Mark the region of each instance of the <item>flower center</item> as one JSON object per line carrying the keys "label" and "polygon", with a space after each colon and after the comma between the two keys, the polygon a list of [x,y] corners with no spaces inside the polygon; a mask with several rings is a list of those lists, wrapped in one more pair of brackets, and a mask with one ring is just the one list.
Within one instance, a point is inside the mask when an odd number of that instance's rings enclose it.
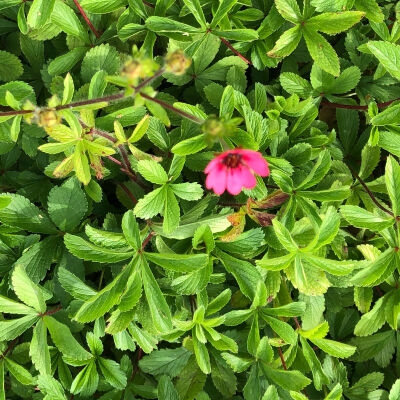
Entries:
{"label": "flower center", "polygon": [[223,162],[227,167],[232,168],[237,168],[241,162],[242,156],[242,155],[234,153],[230,153],[232,154],[228,154],[224,159]]}

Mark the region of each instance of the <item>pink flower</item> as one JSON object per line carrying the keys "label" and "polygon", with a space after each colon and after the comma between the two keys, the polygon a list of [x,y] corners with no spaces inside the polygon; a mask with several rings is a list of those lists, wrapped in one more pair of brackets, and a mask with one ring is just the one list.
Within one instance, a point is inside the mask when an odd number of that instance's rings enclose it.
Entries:
{"label": "pink flower", "polygon": [[252,150],[238,149],[226,151],[219,155],[208,164],[205,170],[205,174],[208,174],[206,180],[206,185],[207,189],[213,189],[216,194],[220,195],[226,190],[233,195],[237,195],[242,191],[243,187],[249,189],[254,188],[257,182],[254,173],[264,177],[269,175],[269,170],[267,161],[262,157],[261,153]]}

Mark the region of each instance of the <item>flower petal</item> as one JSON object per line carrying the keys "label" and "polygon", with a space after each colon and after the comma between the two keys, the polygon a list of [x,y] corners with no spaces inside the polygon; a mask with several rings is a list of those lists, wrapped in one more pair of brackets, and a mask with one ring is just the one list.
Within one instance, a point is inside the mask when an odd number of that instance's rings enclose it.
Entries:
{"label": "flower petal", "polygon": [[229,168],[228,170],[226,186],[229,193],[233,195],[237,195],[241,192],[245,182],[244,180],[246,175],[243,174],[243,170],[248,168],[241,165],[240,165],[236,168]]}
{"label": "flower petal", "polygon": [[207,189],[213,189],[216,194],[220,195],[224,192],[226,188],[227,176],[227,170],[226,166],[218,162],[213,169],[208,173],[206,180],[206,185]]}
{"label": "flower petal", "polygon": [[242,150],[242,158],[243,162],[257,174],[264,177],[269,175],[269,170],[267,161],[262,157],[261,153],[255,151],[249,150]]}
{"label": "flower petal", "polygon": [[243,166],[242,169],[242,178],[243,186],[248,189],[252,189],[253,188],[257,185],[257,181],[255,177],[251,171],[250,170],[250,169],[245,166]]}

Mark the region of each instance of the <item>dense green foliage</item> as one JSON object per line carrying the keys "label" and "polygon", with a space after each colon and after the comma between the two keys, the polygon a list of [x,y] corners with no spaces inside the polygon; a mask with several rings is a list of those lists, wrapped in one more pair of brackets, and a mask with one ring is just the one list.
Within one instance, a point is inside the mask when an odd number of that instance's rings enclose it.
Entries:
{"label": "dense green foliage", "polygon": [[[0,400],[25,399],[67,400],[71,399],[250,400],[400,400],[400,336],[397,331],[400,311],[399,273],[400,269],[400,45],[400,7],[392,0],[99,0],[0,0]],[[204,169],[219,152],[236,148],[260,151],[271,169],[268,177],[257,176],[257,185],[236,195],[216,195],[206,189]]]}

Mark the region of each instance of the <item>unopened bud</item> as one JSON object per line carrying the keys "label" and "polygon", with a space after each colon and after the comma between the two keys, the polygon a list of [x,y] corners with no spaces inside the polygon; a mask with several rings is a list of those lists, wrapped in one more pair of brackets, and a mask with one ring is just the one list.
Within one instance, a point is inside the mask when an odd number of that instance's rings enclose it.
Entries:
{"label": "unopened bud", "polygon": [[37,113],[37,117],[38,125],[45,128],[51,128],[61,123],[61,117],[57,115],[57,114],[55,110],[39,110]]}
{"label": "unopened bud", "polygon": [[137,80],[138,79],[142,77],[143,71],[143,67],[141,63],[137,60],[131,60],[126,62],[121,73],[121,75],[127,78],[131,81]]}
{"label": "unopened bud", "polygon": [[182,50],[177,50],[167,55],[166,60],[166,71],[172,73],[176,75],[183,75],[190,66],[191,64],[191,59],[187,58],[184,54]]}

